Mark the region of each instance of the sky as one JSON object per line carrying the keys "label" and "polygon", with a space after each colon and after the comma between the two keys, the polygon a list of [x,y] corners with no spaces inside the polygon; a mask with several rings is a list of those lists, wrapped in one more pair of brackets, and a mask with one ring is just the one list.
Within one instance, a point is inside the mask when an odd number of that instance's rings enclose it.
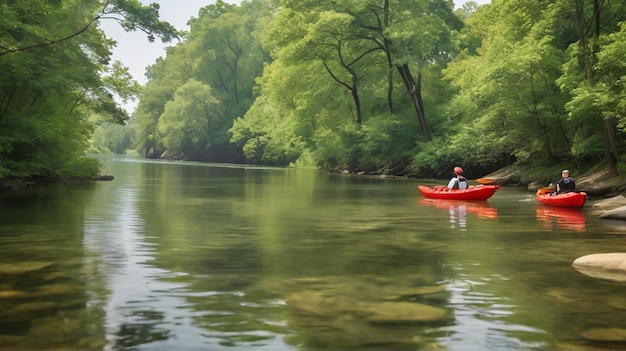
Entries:
{"label": "sky", "polygon": [[[110,20],[105,20],[101,22],[100,26],[106,33],[108,37],[112,38],[117,42],[117,46],[113,51],[112,59],[121,61],[124,65],[128,67],[131,74],[140,84],[146,83],[145,70],[148,66],[154,64],[157,58],[161,57],[165,57],[165,47],[176,45],[176,41],[168,43],[163,43],[157,38],[154,42],[150,43],[147,38],[146,34],[142,32],[125,32],[117,22]],[[157,3],[160,5],[160,15],[161,19],[168,22],[178,29],[188,30],[187,22],[192,17],[197,17],[199,8],[216,2],[211,0],[141,0],[142,4]],[[130,114],[133,110],[137,102],[131,102],[124,106]],[[468,0],[454,0],[456,8],[460,7]],[[479,4],[483,4],[490,3],[492,0],[473,0]],[[224,2],[233,3],[239,3],[239,0],[227,0]]]}

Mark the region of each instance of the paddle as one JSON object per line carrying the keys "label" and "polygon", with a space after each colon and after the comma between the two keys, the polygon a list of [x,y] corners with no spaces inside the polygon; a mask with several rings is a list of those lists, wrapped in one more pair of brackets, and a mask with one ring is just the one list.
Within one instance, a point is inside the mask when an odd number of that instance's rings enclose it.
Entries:
{"label": "paddle", "polygon": [[496,182],[496,180],[495,179],[483,178],[479,178],[475,181],[481,184],[492,184]]}
{"label": "paddle", "polygon": [[552,193],[554,192],[552,188],[552,187],[547,186],[549,187],[542,187],[537,190],[537,194],[540,195],[546,195],[546,193]]}

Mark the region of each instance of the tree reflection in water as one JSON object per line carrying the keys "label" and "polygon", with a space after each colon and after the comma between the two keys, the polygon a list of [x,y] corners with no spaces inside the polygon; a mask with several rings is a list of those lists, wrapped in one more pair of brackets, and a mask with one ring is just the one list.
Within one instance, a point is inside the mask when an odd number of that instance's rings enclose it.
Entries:
{"label": "tree reflection in water", "polygon": [[118,327],[120,328],[116,333],[116,338],[114,344],[114,349],[117,350],[127,349],[141,345],[148,344],[157,341],[167,340],[173,336],[169,330],[165,328],[159,328],[159,325],[163,323],[164,319],[164,313],[156,311],[142,311],[134,313],[134,317],[139,319],[132,323],[124,323]]}

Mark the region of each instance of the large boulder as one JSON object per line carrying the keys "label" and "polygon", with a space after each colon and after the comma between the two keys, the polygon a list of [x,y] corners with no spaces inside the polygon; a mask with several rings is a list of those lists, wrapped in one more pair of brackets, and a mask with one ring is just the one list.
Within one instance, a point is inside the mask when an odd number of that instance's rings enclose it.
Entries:
{"label": "large boulder", "polygon": [[595,201],[592,206],[595,210],[595,208],[603,210],[613,209],[622,206],[626,206],[626,199],[623,195],[620,195],[601,200]]}
{"label": "large boulder", "polygon": [[599,218],[604,219],[626,220],[626,206],[622,206],[609,210],[604,211],[599,217]]}
{"label": "large boulder", "polygon": [[591,254],[577,258],[572,264],[573,267],[581,273],[591,277],[610,280],[621,281],[626,281],[626,253],[616,252],[618,253],[609,253]]}
{"label": "large boulder", "polygon": [[616,196],[596,201],[591,206],[594,214],[598,215],[602,219],[626,220],[626,197],[622,195]]}
{"label": "large boulder", "polygon": [[599,196],[621,191],[624,190],[626,182],[626,178],[619,176],[615,177],[610,175],[607,169],[603,169],[602,171],[591,173],[591,174],[576,178],[576,186],[577,190],[584,191],[589,195],[594,196]]}

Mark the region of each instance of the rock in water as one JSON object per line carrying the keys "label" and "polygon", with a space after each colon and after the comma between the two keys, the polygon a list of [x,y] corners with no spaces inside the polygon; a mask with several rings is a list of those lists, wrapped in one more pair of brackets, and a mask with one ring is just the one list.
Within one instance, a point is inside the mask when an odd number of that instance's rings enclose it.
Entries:
{"label": "rock in water", "polygon": [[626,281],[626,253],[603,253],[599,254],[591,254],[577,258],[572,264],[574,268],[583,274],[596,278],[620,281]]}
{"label": "rock in water", "polygon": [[448,314],[445,309],[417,303],[405,302],[383,302],[385,303],[372,304],[365,310],[372,314],[365,318],[366,321],[374,323],[407,323],[434,322],[446,320]]}
{"label": "rock in water", "polygon": [[31,262],[24,262],[5,264],[0,264],[0,275],[21,275],[33,272],[42,270],[51,266],[55,263],[53,262],[38,262],[35,261]]}
{"label": "rock in water", "polygon": [[613,341],[622,342],[626,341],[626,329],[618,328],[594,328],[583,331],[581,334],[582,337],[588,340],[597,341]]}
{"label": "rock in water", "polygon": [[622,206],[608,210],[604,210],[603,213],[599,215],[599,218],[604,219],[626,220],[626,206]]}
{"label": "rock in water", "polygon": [[110,175],[103,175],[98,178],[102,181],[110,181],[114,180],[114,176]]}

